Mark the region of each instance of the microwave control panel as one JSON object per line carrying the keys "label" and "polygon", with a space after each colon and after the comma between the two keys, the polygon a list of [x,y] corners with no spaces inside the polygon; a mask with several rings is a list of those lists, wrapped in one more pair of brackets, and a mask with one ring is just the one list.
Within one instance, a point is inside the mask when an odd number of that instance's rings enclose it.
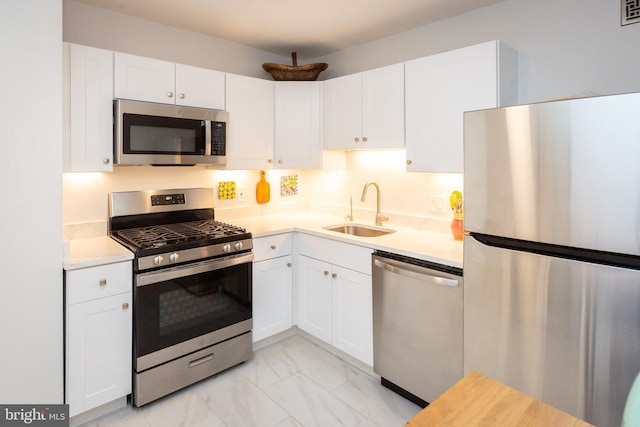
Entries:
{"label": "microwave control panel", "polygon": [[226,123],[222,122],[213,121],[211,124],[211,156],[226,156]]}

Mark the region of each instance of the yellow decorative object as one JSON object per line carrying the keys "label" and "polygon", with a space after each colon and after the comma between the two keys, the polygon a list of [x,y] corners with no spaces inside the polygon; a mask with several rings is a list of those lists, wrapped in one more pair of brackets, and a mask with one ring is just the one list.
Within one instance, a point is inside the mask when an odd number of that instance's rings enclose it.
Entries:
{"label": "yellow decorative object", "polygon": [[463,211],[463,197],[461,192],[455,189],[450,196],[450,205],[453,212],[453,219],[451,225],[451,229],[453,236],[455,240],[463,240],[464,230],[464,225],[463,220],[464,216]]}
{"label": "yellow decorative object", "polygon": [[261,204],[269,202],[270,198],[270,185],[265,179],[265,171],[260,171],[260,179],[256,186],[256,199],[257,203]]}
{"label": "yellow decorative object", "polygon": [[232,181],[220,181],[218,188],[218,196],[219,200],[223,200],[234,199],[236,198],[236,182]]}
{"label": "yellow decorative object", "polygon": [[280,189],[280,195],[283,197],[289,196],[293,196],[298,194],[298,176],[296,175],[281,176]]}

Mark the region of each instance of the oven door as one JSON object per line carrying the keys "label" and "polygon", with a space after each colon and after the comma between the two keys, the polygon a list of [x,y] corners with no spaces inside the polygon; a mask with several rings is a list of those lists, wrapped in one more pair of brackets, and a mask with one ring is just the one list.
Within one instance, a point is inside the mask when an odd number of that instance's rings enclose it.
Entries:
{"label": "oven door", "polygon": [[250,331],[252,327],[252,252],[222,258],[209,260],[137,275],[134,293],[134,362],[136,371],[140,372],[165,362]]}

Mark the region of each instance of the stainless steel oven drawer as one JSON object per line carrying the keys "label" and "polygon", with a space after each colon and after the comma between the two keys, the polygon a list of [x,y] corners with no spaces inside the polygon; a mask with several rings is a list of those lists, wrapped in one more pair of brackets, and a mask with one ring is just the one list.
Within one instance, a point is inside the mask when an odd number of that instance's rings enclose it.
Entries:
{"label": "stainless steel oven drawer", "polygon": [[141,406],[166,395],[248,360],[252,358],[252,333],[248,332],[239,336],[188,355],[135,375],[134,380],[134,406]]}

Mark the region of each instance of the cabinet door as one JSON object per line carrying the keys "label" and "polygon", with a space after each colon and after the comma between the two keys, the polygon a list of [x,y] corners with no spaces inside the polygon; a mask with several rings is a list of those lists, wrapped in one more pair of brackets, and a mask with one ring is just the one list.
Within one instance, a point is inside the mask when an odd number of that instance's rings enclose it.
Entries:
{"label": "cabinet door", "polygon": [[292,256],[287,256],[253,263],[253,341],[255,342],[291,328],[292,324]]}
{"label": "cabinet door", "polygon": [[291,169],[309,169],[322,167],[321,135],[320,131],[321,121],[320,111],[321,103],[321,84],[317,82],[275,82],[275,136],[274,141],[275,167]]}
{"label": "cabinet door", "polygon": [[360,73],[324,81],[323,85],[323,123],[324,129],[323,149],[350,149],[361,148],[362,128],[362,75]]}
{"label": "cabinet door", "polygon": [[299,328],[328,343],[332,343],[332,290],[331,265],[305,256],[299,256],[298,276],[297,280],[299,320],[298,320]]}
{"label": "cabinet door", "polygon": [[115,97],[128,99],[172,104],[175,103],[175,64],[170,62],[116,52],[115,57],[114,93]]}
{"label": "cabinet door", "polygon": [[403,148],[405,144],[404,131],[405,126],[404,113],[405,104],[404,99],[404,64],[401,63],[368,71],[362,74],[362,139],[361,148]]}
{"label": "cabinet door", "polygon": [[70,406],[70,417],[131,393],[132,321],[132,292],[125,293],[71,305],[68,310],[67,339],[67,402]]}
{"label": "cabinet door", "polygon": [[175,78],[176,104],[181,105],[222,110],[225,110],[225,74],[217,71],[179,64],[175,64]]}
{"label": "cabinet door", "polygon": [[497,73],[497,42],[489,42],[406,62],[406,150],[408,171],[448,172],[462,172],[463,154],[463,115],[465,111],[497,107],[498,100]]}
{"label": "cabinet door", "polygon": [[229,112],[228,149],[227,169],[258,169],[271,168],[273,164],[273,149],[274,99],[273,95],[274,87],[272,81],[236,75],[226,74],[227,111]]}
{"label": "cabinet door", "polygon": [[69,49],[68,76],[68,105],[64,112],[69,115],[65,121],[69,131],[64,133],[68,139],[65,143],[68,152],[66,170],[73,172],[112,171],[113,155],[113,131],[112,126],[113,106],[113,52],[80,45],[70,44]]}
{"label": "cabinet door", "polygon": [[339,349],[373,367],[373,322],[372,299],[372,285],[371,276],[341,267],[332,266],[333,291],[332,306],[333,319],[332,344]]}

